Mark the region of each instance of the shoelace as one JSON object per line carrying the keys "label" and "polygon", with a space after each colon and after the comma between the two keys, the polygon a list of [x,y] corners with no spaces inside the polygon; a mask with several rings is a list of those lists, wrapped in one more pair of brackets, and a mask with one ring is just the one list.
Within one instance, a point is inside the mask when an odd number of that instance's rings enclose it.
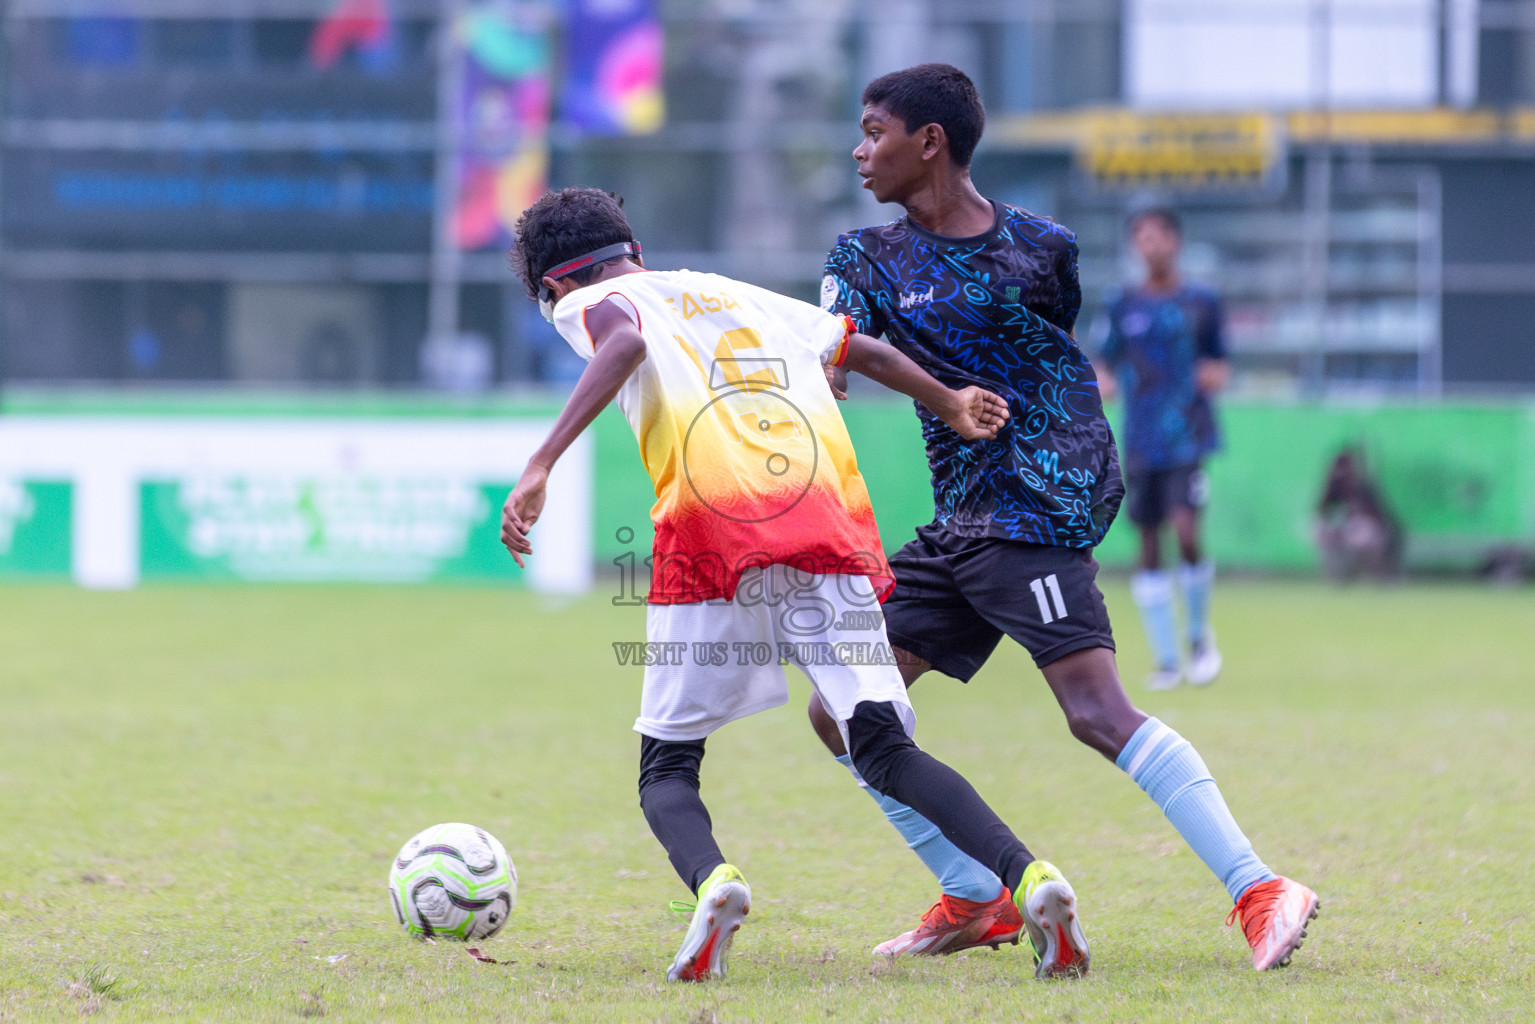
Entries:
{"label": "shoelace", "polygon": [[674,899],[669,902],[669,909],[678,919],[689,920],[696,910],[697,904]]}
{"label": "shoelace", "polygon": [[1271,915],[1272,909],[1279,901],[1283,892],[1282,886],[1276,881],[1260,883],[1251,887],[1236,904],[1228,915],[1226,921],[1227,926],[1240,919],[1244,933],[1250,947],[1254,947],[1261,936],[1262,929]]}
{"label": "shoelace", "polygon": [[949,900],[945,898],[939,898],[922,916],[921,920],[923,925],[935,922],[945,925],[952,926],[957,924],[958,920],[952,910]]}
{"label": "shoelace", "polygon": [[936,921],[946,924],[953,924],[953,916],[947,912],[945,901],[940,899],[924,912],[921,918],[921,924],[927,925]]}

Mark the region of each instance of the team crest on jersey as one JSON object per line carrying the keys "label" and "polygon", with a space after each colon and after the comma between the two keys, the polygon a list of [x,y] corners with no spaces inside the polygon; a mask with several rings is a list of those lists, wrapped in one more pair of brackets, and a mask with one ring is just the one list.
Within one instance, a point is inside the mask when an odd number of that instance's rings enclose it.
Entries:
{"label": "team crest on jersey", "polygon": [[930,284],[925,290],[913,289],[902,294],[899,298],[899,309],[908,310],[921,306],[930,305],[934,298],[934,288]]}
{"label": "team crest on jersey", "polygon": [[831,311],[838,295],[838,286],[837,279],[832,275],[828,274],[823,276],[820,293],[820,305],[823,310]]}

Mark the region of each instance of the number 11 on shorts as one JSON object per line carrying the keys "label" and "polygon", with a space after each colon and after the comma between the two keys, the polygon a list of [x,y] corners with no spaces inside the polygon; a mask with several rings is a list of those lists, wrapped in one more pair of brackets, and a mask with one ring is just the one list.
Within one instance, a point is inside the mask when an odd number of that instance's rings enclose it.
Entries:
{"label": "number 11 on shorts", "polygon": [[[1029,585],[1036,598],[1043,623],[1049,624],[1058,619],[1067,617],[1067,612],[1056,574],[1051,574],[1047,577],[1034,579]],[[1051,601],[1053,601],[1054,611],[1052,616]]]}

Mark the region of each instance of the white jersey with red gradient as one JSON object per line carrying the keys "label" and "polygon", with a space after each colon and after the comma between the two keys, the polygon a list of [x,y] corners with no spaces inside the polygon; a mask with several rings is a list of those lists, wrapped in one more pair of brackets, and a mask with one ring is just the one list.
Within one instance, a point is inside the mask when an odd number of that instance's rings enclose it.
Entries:
{"label": "white jersey with red gradient", "polygon": [[823,364],[841,365],[848,345],[850,322],[807,304],[734,279],[683,270],[635,272],[571,291],[555,307],[554,325],[575,351],[588,361],[596,355],[585,317],[588,309],[609,299],[636,323],[646,347],[646,358],[623,386],[617,400],[638,439],[641,456],[655,487],[655,540],[650,603],[673,604],[733,598],[743,570],[780,563],[815,574],[868,576],[881,600],[894,584],[847,431],[824,377]]}

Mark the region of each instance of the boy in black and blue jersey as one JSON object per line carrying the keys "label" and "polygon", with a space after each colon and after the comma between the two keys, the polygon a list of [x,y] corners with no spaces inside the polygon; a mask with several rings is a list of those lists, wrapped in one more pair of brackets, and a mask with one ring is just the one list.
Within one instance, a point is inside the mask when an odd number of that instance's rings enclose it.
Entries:
{"label": "boy in black and blue jersey", "polygon": [[[1112,635],[1092,552],[1116,514],[1123,492],[1115,441],[1105,417],[1094,371],[1071,335],[1080,302],[1073,234],[1043,217],[983,198],[969,179],[969,163],[984,126],[984,110],[969,77],[951,66],[930,63],[877,78],[863,93],[862,141],[853,154],[866,190],[907,210],[899,220],[841,236],[828,258],[821,296],[827,310],[852,317],[860,332],[884,338],[951,388],[976,384],[1008,399],[1012,419],[992,441],[969,443],[919,411],[934,485],[935,518],[890,560],[898,582],[884,609],[887,629],[908,686],[930,668],[967,681],[1006,634],[1029,650],[1063,710],[1074,736],[1111,759],[1148,793],[1229,891],[1259,970],[1288,962],[1318,904],[1312,890],[1270,872],[1237,826],[1204,762],[1185,738],[1132,706],[1118,678]],[[1021,924],[1006,913],[1010,895],[994,875],[956,850],[937,829],[898,802],[877,798],[887,816],[943,884],[943,895],[915,929],[876,947],[881,954],[930,954],[1015,940]],[[810,716],[827,747],[847,761],[835,724],[811,698]]]}
{"label": "boy in black and blue jersey", "polygon": [[981,451],[918,407],[933,477],[938,523],[955,536],[1000,538],[1042,545],[1088,548],[1100,542],[1123,493],[1114,441],[1104,416],[1092,367],[1070,336],[1080,304],[1074,235],[1054,222],[1004,204],[988,203],[981,232],[965,239],[940,236],[908,218],[842,236],[828,257],[822,304],[853,319],[863,333],[884,337],[930,371],[941,370],[954,380],[993,381],[1021,419]]}
{"label": "boy in black and blue jersey", "polygon": [[[1174,210],[1151,207],[1136,214],[1127,224],[1127,234],[1147,273],[1142,283],[1115,296],[1105,316],[1099,379],[1106,389],[1116,388],[1123,396],[1125,468],[1129,491],[1126,511],[1140,533],[1140,560],[1130,585],[1153,653],[1155,669],[1145,682],[1150,689],[1172,689],[1185,679],[1198,686],[1214,682],[1223,662],[1208,621],[1215,569],[1200,545],[1200,514],[1210,491],[1202,464],[1220,445],[1212,398],[1229,376],[1220,299],[1211,288],[1182,279],[1179,266],[1183,230]],[[1162,568],[1160,533],[1170,522],[1181,559],[1175,576]],[[1174,591],[1183,596],[1187,647],[1179,644]]]}

